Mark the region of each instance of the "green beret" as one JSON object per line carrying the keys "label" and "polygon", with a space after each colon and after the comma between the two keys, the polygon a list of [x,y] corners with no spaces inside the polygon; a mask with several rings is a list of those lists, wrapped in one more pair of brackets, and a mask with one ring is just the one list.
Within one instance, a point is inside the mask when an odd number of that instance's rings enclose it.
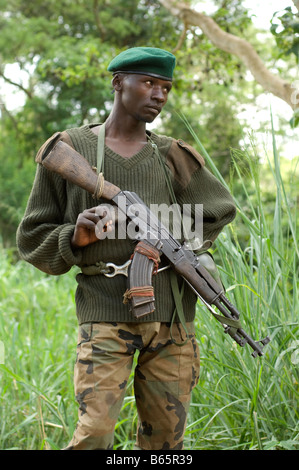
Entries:
{"label": "green beret", "polygon": [[172,80],[176,59],[172,53],[162,49],[150,47],[135,47],[126,50],[117,55],[110,63],[108,67],[108,71],[115,73],[119,72],[134,73],[152,76],[166,80]]}

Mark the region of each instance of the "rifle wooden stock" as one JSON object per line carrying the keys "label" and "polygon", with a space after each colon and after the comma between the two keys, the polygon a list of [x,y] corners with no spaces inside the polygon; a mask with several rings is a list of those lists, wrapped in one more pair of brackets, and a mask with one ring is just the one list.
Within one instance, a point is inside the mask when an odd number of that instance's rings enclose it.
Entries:
{"label": "rifle wooden stock", "polygon": [[[58,141],[50,151],[50,152],[43,155],[42,164],[48,169],[58,174],[67,180],[94,195],[98,181],[98,176],[84,157],[69,145],[62,141]],[[104,199],[110,200],[120,192],[120,188],[104,180],[101,195]]]}

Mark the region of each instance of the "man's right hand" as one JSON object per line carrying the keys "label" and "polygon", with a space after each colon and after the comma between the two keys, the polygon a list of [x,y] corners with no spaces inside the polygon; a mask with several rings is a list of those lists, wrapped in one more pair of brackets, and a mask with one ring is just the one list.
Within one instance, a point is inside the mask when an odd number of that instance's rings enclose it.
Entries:
{"label": "man's right hand", "polygon": [[72,247],[77,248],[81,248],[93,243],[101,239],[106,237],[106,232],[111,232],[114,228],[114,224],[113,215],[107,206],[101,205],[85,210],[79,214],[76,223],[74,233],[72,237],[71,242]]}

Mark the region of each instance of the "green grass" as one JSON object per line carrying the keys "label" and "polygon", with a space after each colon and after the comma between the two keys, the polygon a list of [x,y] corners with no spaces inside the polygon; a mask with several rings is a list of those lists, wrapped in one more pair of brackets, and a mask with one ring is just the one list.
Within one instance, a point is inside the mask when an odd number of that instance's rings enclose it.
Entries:
{"label": "green grass", "polygon": [[[274,141],[273,151],[264,164],[258,164],[254,147],[233,153],[232,193],[236,193],[238,212],[237,220],[220,235],[214,249],[214,256],[219,266],[229,299],[239,308],[244,329],[256,340],[270,334],[271,340],[262,358],[252,359],[250,347],[240,348],[224,333],[222,326],[199,304],[196,320],[197,336],[201,353],[201,371],[199,385],[194,390],[186,435],[185,448],[217,450],[278,449],[299,450],[298,405],[299,322],[298,313],[298,253],[295,167],[284,182],[279,158]],[[75,290],[74,271],[60,277],[47,276],[22,261],[14,262],[7,251],[2,250],[0,256],[0,340],[4,344],[5,356],[0,368],[0,449],[59,449],[67,445],[77,420],[77,409],[73,389],[73,371],[77,332],[74,297]],[[137,416],[133,395],[132,375],[115,434],[115,448],[128,449],[133,447],[137,421]],[[213,172],[220,177],[208,155],[201,149]]]}
{"label": "green grass", "polygon": [[75,425],[76,408],[73,393],[72,376],[76,344],[77,328],[74,310],[74,282],[71,276],[57,277],[48,277],[33,267],[22,262],[12,263],[6,253],[2,251],[1,258],[0,279],[1,305],[0,338],[4,344],[5,352],[4,364],[1,366],[0,405],[0,449],[39,449],[49,447],[48,440],[60,444],[69,438]]}
{"label": "green grass", "polygon": [[[297,161],[287,176],[287,186],[283,181],[279,158],[273,134],[273,154],[267,157],[265,165],[258,164],[254,145],[242,152],[233,152],[233,174],[231,180],[236,182],[244,197],[241,205],[237,197],[238,213],[237,220],[220,234],[214,252],[228,296],[242,314],[241,317],[244,329],[255,339],[260,339],[269,334],[272,342],[265,348],[265,356],[255,359],[251,358],[249,345],[242,350],[223,335],[216,333],[218,326],[202,307],[198,306],[197,328],[200,345],[202,367],[200,384],[194,393],[188,432],[190,449],[299,449],[298,405],[299,321],[298,296],[298,245],[296,204],[298,175],[296,179]],[[220,178],[212,161],[201,147],[213,172]],[[271,202],[265,203],[267,188],[272,194]],[[234,193],[234,184],[231,189]]]}

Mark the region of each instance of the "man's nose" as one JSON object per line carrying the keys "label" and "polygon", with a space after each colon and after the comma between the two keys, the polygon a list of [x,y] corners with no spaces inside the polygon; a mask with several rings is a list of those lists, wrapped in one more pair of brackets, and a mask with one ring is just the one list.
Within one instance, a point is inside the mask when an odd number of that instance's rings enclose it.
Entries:
{"label": "man's nose", "polygon": [[162,103],[165,101],[166,101],[167,97],[163,91],[162,87],[158,86],[157,86],[153,88],[152,97],[154,99]]}

